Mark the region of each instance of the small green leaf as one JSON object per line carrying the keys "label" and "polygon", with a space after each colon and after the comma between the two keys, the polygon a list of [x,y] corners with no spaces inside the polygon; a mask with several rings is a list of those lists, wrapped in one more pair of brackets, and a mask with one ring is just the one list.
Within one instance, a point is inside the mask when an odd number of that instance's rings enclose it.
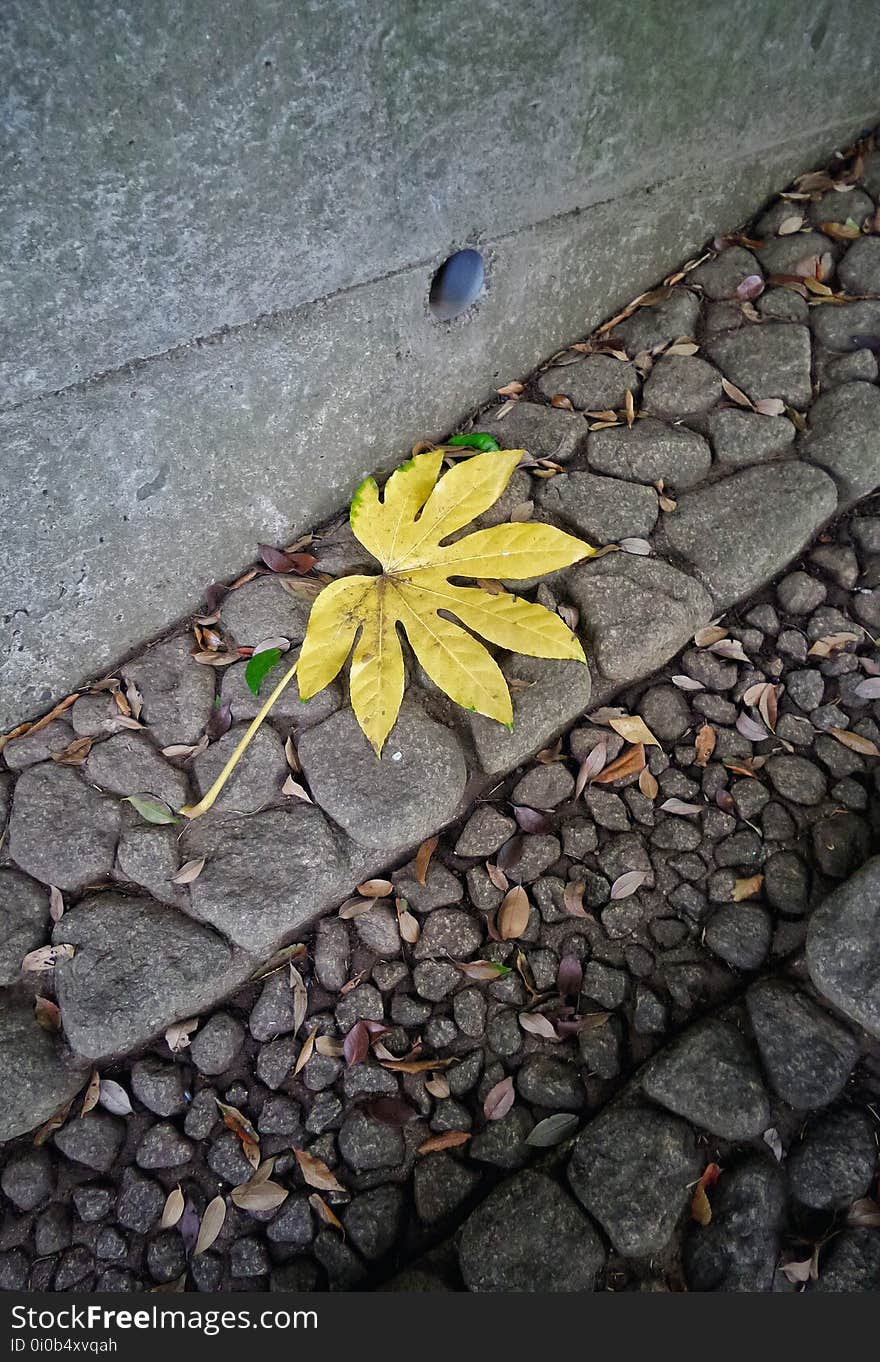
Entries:
{"label": "small green leaf", "polygon": [[247,663],[245,677],[248,686],[255,696],[259,695],[261,684],[266,675],[279,661],[281,657],[281,649],[271,648],[253,655]]}
{"label": "small green leaf", "polygon": [[173,811],[170,806],[153,795],[146,793],[138,793],[123,798],[123,802],[129,802],[146,822],[153,824],[174,824],[180,821]]}
{"label": "small green leaf", "polygon": [[501,447],[492,436],[484,432],[472,432],[455,436],[448,440],[447,444],[452,447],[472,447],[482,452],[492,452],[499,451]]}

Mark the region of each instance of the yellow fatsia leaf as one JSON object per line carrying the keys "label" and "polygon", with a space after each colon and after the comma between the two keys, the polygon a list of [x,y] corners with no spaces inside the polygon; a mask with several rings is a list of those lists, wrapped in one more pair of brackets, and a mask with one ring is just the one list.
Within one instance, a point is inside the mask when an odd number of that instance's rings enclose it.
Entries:
{"label": "yellow fatsia leaf", "polygon": [[[463,708],[481,713],[508,725],[512,724],[512,705],[506,682],[500,668],[484,647],[464,629],[435,612],[437,608],[418,587],[403,584],[397,588],[400,619],[415,654],[427,675],[452,699]],[[476,594],[492,600],[487,594],[477,590]]]}
{"label": "yellow fatsia leaf", "polygon": [[[386,572],[405,572],[437,562],[437,548],[441,540],[461,529],[493,505],[505,489],[524,451],[518,450],[478,454],[456,465],[441,478],[428,498],[418,518],[401,535],[393,559],[381,559]],[[433,454],[417,456],[413,463],[433,458]]]}
{"label": "yellow fatsia leaf", "polygon": [[378,487],[373,478],[366,479],[355,492],[350,511],[350,521],[353,532],[366,549],[382,563],[392,562],[399,549],[401,536],[412,531],[413,521],[434,489],[442,464],[443,450],[436,450],[413,458],[392,473],[385,486],[383,500],[379,500]]}
{"label": "yellow fatsia leaf", "polygon": [[563,531],[542,523],[522,522],[501,525],[478,531],[449,546],[441,546],[435,553],[431,566],[441,568],[446,575],[520,580],[559,570],[594,554],[595,550]]}
{"label": "yellow fatsia leaf", "polygon": [[466,627],[492,643],[507,650],[532,656],[585,662],[584,652],[576,637],[558,616],[542,606],[528,602],[509,593],[490,594],[481,588],[462,587],[448,583],[442,571],[426,570],[411,578],[411,590],[418,591],[423,598],[422,612],[444,610],[455,615]]}
{"label": "yellow fatsia leaf", "polygon": [[352,660],[349,681],[351,704],[360,727],[378,754],[397,717],[404,692],[405,674],[403,654],[396,628],[398,597],[391,580],[382,576],[373,579],[373,586]]}
{"label": "yellow fatsia leaf", "polygon": [[355,636],[365,617],[366,602],[371,595],[377,578],[357,575],[338,579],[327,584],[314,601],[309,617],[307,635],[302,646],[298,662],[298,682],[301,697],[306,700],[328,685],[338,674],[350,652]]}
{"label": "yellow fatsia leaf", "polygon": [[372,477],[360,485],[351,505],[351,524],[356,537],[381,565],[381,574],[344,577],[325,586],[313,605],[299,659],[272,692],[219,777],[200,804],[180,811],[193,818],[209,809],[274,702],[296,671],[301,699],[308,700],[336,677],[351,653],[350,696],[356,719],[378,755],[397,717],[406,681],[399,626],[428,676],[458,704],[509,725],[513,720],[510,694],[499,666],[474,634],[499,647],[533,656],[585,661],[581,644],[556,614],[505,592],[494,596],[481,588],[459,586],[448,578],[469,577],[521,580],[561,569],[597,554],[593,547],[550,525],[532,522],[509,523],[474,532],[452,544],[443,542],[492,506],[504,490],[524,451],[481,453],[460,462],[440,477],[443,450],[432,450],[411,459],[388,478],[382,496]]}

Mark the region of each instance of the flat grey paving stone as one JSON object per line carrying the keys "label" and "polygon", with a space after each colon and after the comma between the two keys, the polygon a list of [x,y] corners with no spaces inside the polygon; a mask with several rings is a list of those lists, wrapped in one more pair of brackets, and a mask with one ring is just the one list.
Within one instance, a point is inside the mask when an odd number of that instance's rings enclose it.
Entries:
{"label": "flat grey paving stone", "polygon": [[880,1037],[880,857],[874,857],[853,874],[850,879],[832,892],[813,912],[808,928],[806,956],[810,976],[817,990],[848,1018],[876,1037]]}
{"label": "flat grey paving stone", "polygon": [[413,1200],[418,1218],[426,1225],[436,1225],[455,1215],[474,1192],[479,1182],[479,1173],[451,1154],[443,1152],[434,1152],[418,1159],[413,1172]]}
{"label": "flat grey paving stone", "polygon": [[414,911],[424,913],[459,902],[463,896],[462,882],[436,858],[429,863],[424,886],[417,880],[414,862],[410,862],[401,869],[391,872],[397,895],[406,899]]}
{"label": "flat grey paving stone", "polygon": [[71,723],[77,736],[99,736],[123,730],[127,726],[120,722],[123,716],[111,694],[105,691],[100,693],[80,695],[69,711]]}
{"label": "flat grey paving stone", "polygon": [[378,759],[350,709],[344,709],[302,735],[297,752],[314,798],[328,814],[359,846],[391,853],[419,843],[456,815],[468,776],[461,742],[454,732],[430,718],[411,694],[405,697],[398,718]]}
{"label": "flat grey paving stone", "polygon": [[571,364],[553,367],[545,371],[538,380],[538,388],[548,399],[560,394],[568,397],[577,409],[594,411],[615,410],[623,406],[627,391],[637,392],[640,384],[639,374],[634,364],[624,362],[611,355],[589,355]]}
{"label": "flat grey paving stone", "polygon": [[712,952],[733,967],[743,970],[757,970],[764,962],[770,948],[773,926],[771,915],[763,905],[752,903],[721,904],[712,916],[705,929],[705,943]]}
{"label": "flat grey paving stone", "polygon": [[404,1154],[404,1142],[401,1130],[376,1120],[360,1109],[355,1109],[348,1116],[338,1133],[338,1146],[341,1157],[357,1173],[368,1172],[375,1169],[393,1167],[402,1161]]}
{"label": "flat grey paving stone", "polygon": [[603,477],[587,472],[576,472],[569,474],[561,474],[542,483],[537,495],[537,503],[544,519],[565,524],[594,544],[607,544],[626,537],[647,537],[652,533],[659,513],[657,494],[653,488],[612,477]]}
{"label": "flat grey paving stone", "polygon": [[830,238],[819,232],[811,231],[765,240],[757,254],[762,270],[766,276],[794,273],[798,264],[814,256],[820,257],[829,252],[835,254],[837,249]]}
{"label": "flat grey paving stone", "polygon": [[21,1150],[7,1158],[0,1177],[0,1185],[4,1194],[19,1211],[28,1212],[49,1200],[53,1193],[56,1181],[49,1153],[45,1148],[32,1146]]}
{"label": "flat grey paving stone", "polygon": [[768,324],[712,338],[706,345],[707,352],[729,380],[739,387],[754,401],[767,398],[780,398],[786,403],[797,408],[806,408],[812,398],[810,332],[804,325]]}
{"label": "flat grey paving stone", "polygon": [[26,734],[9,742],[3,750],[3,757],[8,767],[12,770],[17,771],[49,759],[52,753],[64,751],[73,741],[76,735],[70,724],[59,718],[33,733]]}
{"label": "flat grey paving stone", "polygon": [[175,825],[153,826],[132,822],[124,828],[117,848],[112,877],[118,881],[139,886],[161,902],[186,910],[189,906],[189,894],[186,887],[173,884],[172,879],[181,867],[179,834],[181,829]]}
{"label": "flat grey paving stone", "polygon": [[53,1137],[53,1144],[69,1159],[102,1174],[112,1172],[125,1136],[125,1124],[120,1120],[98,1108],[67,1122]]}
{"label": "flat grey paving stone", "polygon": [[626,1257],[647,1257],[663,1252],[692,1193],[691,1186],[703,1169],[694,1133],[684,1121],[640,1104],[611,1106],[590,1122],[577,1138],[568,1168],[568,1180],[579,1201],[603,1228],[617,1251]]}
{"label": "flat grey paving stone", "polygon": [[491,804],[483,804],[478,806],[468,819],[457,840],[454,849],[455,854],[464,857],[477,857],[484,858],[490,856],[502,846],[517,830],[516,821]]}
{"label": "flat grey paving stone", "polygon": [[194,744],[211,714],[215,691],[214,669],[197,663],[193,659],[194,640],[187,636],[178,636],[155,646],[123,666],[122,673],[126,682],[135,682],[144,700],[141,719],[148,727],[152,738],[160,748],[176,744]]}
{"label": "flat grey paving stone", "polygon": [[843,289],[850,294],[861,294],[880,293],[880,239],[876,236],[865,236],[850,245],[838,266],[838,276]]}
{"label": "flat grey paving stone", "polygon": [[683,338],[693,338],[697,327],[700,311],[699,301],[695,294],[683,286],[672,288],[668,297],[652,306],[638,308],[633,314],[618,325],[611,334],[611,339],[622,346],[633,356],[667,342]]}
{"label": "flat grey paving stone", "polygon": [[2,868],[0,872],[0,985],[12,984],[19,978],[23,959],[28,952],[46,943],[50,923],[48,894],[34,880],[12,869]]}
{"label": "flat grey paving stone", "polygon": [[518,781],[511,793],[511,802],[515,805],[522,805],[542,810],[551,810],[573,796],[575,785],[574,776],[566,767],[558,763],[538,765]]}
{"label": "flat grey paving stone", "polygon": [[752,985],[746,996],[747,1008],[764,1069],[775,1092],[792,1106],[804,1110],[826,1106],[840,1095],[858,1058],[859,1046],[851,1032],[792,985],[781,980],[763,980]]}
{"label": "flat grey paving stone", "polygon": [[757,300],[756,305],[761,316],[770,320],[792,322],[807,324],[810,319],[810,309],[806,300],[790,289],[783,287],[772,287],[765,290]]}
{"label": "flat grey paving stone", "polygon": [[459,1267],[468,1290],[475,1292],[589,1292],[594,1290],[597,1273],[605,1263],[605,1249],[591,1222],[558,1184],[539,1172],[523,1171],[499,1185],[465,1221],[458,1246]]}
{"label": "flat grey paving stone", "polygon": [[846,191],[829,190],[807,205],[807,212],[810,222],[819,229],[824,222],[844,223],[851,217],[858,226],[862,226],[866,218],[873,214],[875,206],[871,197],[861,188],[853,188]]}
{"label": "flat grey paving stone", "polygon": [[213,1014],[204,1025],[200,1027],[192,1040],[189,1053],[192,1061],[201,1073],[212,1076],[224,1073],[233,1064],[241,1049],[245,1039],[244,1029],[239,1021],[228,1013],[222,1011]]}
{"label": "flat grey paving stone", "polygon": [[831,1238],[822,1256],[818,1280],[810,1283],[808,1289],[812,1292],[847,1293],[857,1291],[871,1292],[880,1288],[880,1235],[874,1228],[857,1228],[844,1231]]}
{"label": "flat grey paving stone", "polygon": [[834,389],[818,398],[808,414],[809,430],[801,445],[802,455],[831,474],[839,486],[842,504],[846,505],[874,490],[880,481],[880,388],[871,383],[853,382]]}
{"label": "flat grey paving stone", "polygon": [[587,446],[589,466],[596,472],[614,477],[653,485],[661,480],[674,489],[684,489],[702,481],[711,468],[711,450],[701,435],[682,426],[670,426],[651,417],[636,421],[630,429],[624,425],[590,433]]}
{"label": "flat grey paving stone", "polygon": [[712,615],[712,601],[704,587],[692,577],[658,560],[620,552],[578,566],[567,573],[567,590],[579,610],[586,651],[607,681],[618,686],[651,673],[677,651]]}
{"label": "flat grey paving stone", "polygon": [[712,408],[722,398],[721,376],[714,367],[700,356],[660,356],[646,380],[643,396],[643,409],[653,416],[671,419],[704,412]]}
{"label": "flat grey paving stone", "polygon": [[379,958],[388,959],[399,956],[401,948],[401,939],[396,914],[389,905],[376,903],[369,911],[361,915],[355,920],[354,927],[361,944]]}
{"label": "flat grey paving stone", "polygon": [[512,732],[493,720],[477,714],[467,716],[471,735],[480,765],[488,775],[510,770],[551,742],[562,729],[588,707],[591,695],[591,679],[588,667],[577,661],[532,658],[516,655],[507,657],[500,664],[507,680],[514,683],[511,693],[514,719]]}
{"label": "flat grey paving stone", "polygon": [[220,623],[239,646],[254,646],[269,639],[286,638],[293,644],[300,644],[305,636],[309,610],[308,603],[287,592],[276,574],[258,576],[224,596],[220,605]]}
{"label": "flat grey paving stone", "polygon": [[184,860],[206,857],[205,867],[189,888],[193,916],[217,928],[238,945],[261,957],[270,952],[284,936],[294,933],[347,896],[360,875],[350,859],[349,846],[315,806],[292,801],[289,808],[267,810],[252,816],[208,816],[190,823],[180,844]]}
{"label": "flat grey paving stone", "polygon": [[133,1063],[131,1071],[131,1088],[134,1095],[148,1110],[161,1117],[167,1117],[182,1114],[187,1108],[185,1076],[182,1067],[175,1063],[165,1061],[154,1056],[147,1056]]}
{"label": "flat grey paving stone", "polygon": [[[213,806],[215,813],[253,813],[282,798],[282,787],[290,772],[281,737],[270,725],[264,725],[257,732]],[[217,778],[246,731],[246,724],[237,724],[193,760],[192,767],[199,795],[204,796]]]}
{"label": "flat grey paving stone", "polygon": [[828,352],[817,365],[820,387],[822,391],[841,384],[856,381],[875,382],[878,376],[878,363],[873,353],[867,348],[860,348],[850,353],[834,356],[834,352]]}
{"label": "flat grey paving stone", "polygon": [[745,278],[763,273],[757,256],[743,246],[731,245],[719,252],[717,257],[697,267],[688,277],[689,283],[700,286],[706,298],[713,300],[727,299],[735,296],[736,290]]}
{"label": "flat grey paving stone", "polygon": [[393,1247],[399,1231],[403,1205],[403,1195],[400,1188],[389,1185],[374,1188],[355,1196],[341,1215],[348,1239],[359,1253],[370,1261],[380,1258]]}
{"label": "flat grey paving stone", "polygon": [[803,1205],[820,1210],[842,1209],[868,1193],[876,1172],[877,1150],[874,1135],[875,1128],[867,1112],[854,1108],[843,1108],[824,1114],[808,1125],[800,1142],[790,1150],[787,1165],[789,1183],[792,1193]]}
{"label": "flat grey paving stone", "polygon": [[780,1235],[785,1209],[784,1177],[781,1170],[770,1158],[752,1155],[730,1170],[726,1168],[715,1189],[710,1192],[712,1219],[708,1226],[692,1224],[687,1231],[683,1247],[683,1259],[688,1286],[691,1291],[770,1291],[778,1258]]}
{"label": "flat grey paving stone", "polygon": [[88,1070],[76,1063],[59,1039],[40,1027],[35,1020],[32,994],[28,989],[9,989],[0,990],[0,1081],[4,1100],[0,1108],[0,1141],[6,1141],[33,1129],[54,1115],[84,1087],[88,1077]]}
{"label": "flat grey paving stone", "polygon": [[249,1030],[255,1039],[262,1042],[270,1040],[294,1030],[296,1019],[294,1003],[294,996],[289,977],[282,969],[268,976],[263,985],[259,998],[251,1010],[249,1021]]}
{"label": "flat grey paving stone", "polygon": [[67,890],[78,890],[107,876],[111,870],[121,819],[118,801],[100,793],[87,783],[75,769],[50,762],[30,768],[21,774],[15,787],[9,831],[9,851],[16,864],[41,883]]}
{"label": "flat grey paving stone", "polygon": [[880,300],[867,299],[836,306],[821,306],[811,310],[810,323],[814,336],[821,344],[831,350],[842,352],[852,352],[859,348],[859,337],[875,335],[880,331]]}
{"label": "flat grey paving stone", "polygon": [[729,606],[779,571],[837,508],[837,495],[833,480],[808,464],[790,461],[744,469],[712,485],[680,496],[676,512],[664,518],[658,534],[658,547],[692,563],[713,596],[716,609]]}
{"label": "flat grey paving stone", "polygon": [[769,417],[753,412],[730,408],[711,413],[707,419],[707,429],[717,464],[728,467],[740,467],[761,463],[768,459],[790,452],[794,445],[795,427],[785,416]]}
{"label": "flat grey paving stone", "polygon": [[123,796],[138,793],[151,793],[176,810],[189,800],[189,786],[185,773],[174,767],[160,755],[153,743],[143,734],[132,732],[122,732],[93,745],[84,765],[85,776],[90,782],[111,793]]}
{"label": "flat grey paving stone", "polygon": [[168,1025],[216,1002],[249,975],[248,962],[235,962],[230,947],[219,937],[174,909],[145,898],[127,897],[113,892],[95,895],[70,908],[55,928],[53,941],[71,943],[76,949],[73,959],[61,961],[54,970],[65,1035],[77,1055],[95,1060],[131,1051],[164,1031]]}
{"label": "flat grey paving stone", "polygon": [[587,426],[582,416],[568,411],[525,401],[519,401],[499,420],[498,413],[504,408],[496,407],[479,417],[475,423],[478,430],[492,435],[502,448],[524,449],[536,459],[548,459],[562,463],[568,462],[587,440]]}
{"label": "flat grey paving stone", "polygon": [[[295,676],[276,701],[271,712],[269,722],[282,730],[287,725],[299,730],[320,722],[340,708],[343,703],[343,694],[341,684],[335,680],[305,703],[300,699],[297,680]],[[254,695],[246,681],[246,663],[237,664],[223,669],[220,691],[220,704],[229,705],[233,724],[253,719],[263,704],[273,685],[298,656],[299,649],[292,649],[283,655],[277,668],[270,672],[263,684],[259,695]]]}
{"label": "flat grey paving stone", "polygon": [[648,1097],[693,1122],[696,1126],[728,1140],[744,1140],[759,1137],[770,1124],[769,1102],[755,1058],[740,1032],[729,1022],[711,1020],[694,1025],[673,1041],[651,1061],[642,1079],[642,1089]]}

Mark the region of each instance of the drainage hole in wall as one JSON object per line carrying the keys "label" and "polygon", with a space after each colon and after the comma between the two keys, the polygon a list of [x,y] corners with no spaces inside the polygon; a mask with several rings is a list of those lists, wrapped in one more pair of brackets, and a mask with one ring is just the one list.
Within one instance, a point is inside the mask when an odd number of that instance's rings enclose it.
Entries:
{"label": "drainage hole in wall", "polygon": [[485,267],[482,257],[478,251],[466,248],[451,255],[438,269],[433,277],[429,298],[429,306],[434,316],[440,320],[451,320],[466,311],[476,300],[483,286],[485,275]]}

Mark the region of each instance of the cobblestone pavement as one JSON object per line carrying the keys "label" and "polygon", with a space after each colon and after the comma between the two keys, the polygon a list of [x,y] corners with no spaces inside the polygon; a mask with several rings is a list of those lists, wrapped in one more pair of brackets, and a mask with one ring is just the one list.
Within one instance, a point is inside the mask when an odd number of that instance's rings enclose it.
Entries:
{"label": "cobblestone pavement", "polygon": [[[880,236],[852,231],[876,220],[880,154],[873,152],[835,187],[808,180],[808,198],[785,199],[580,350],[568,350],[474,424],[529,453],[496,513],[547,517],[623,550],[537,586],[537,598],[576,621],[593,659],[591,679],[579,665],[508,658],[517,719],[512,736],[484,719],[454,716],[426,686],[414,685],[380,764],[362,739],[338,690],[280,707],[211,815],[188,827],[147,825],[124,797],[147,791],[173,808],[210,784],[254,706],[236,648],[304,636],[309,591],[288,575],[262,574],[206,601],[198,636],[173,634],[42,726],[8,741],[0,784],[12,808],[0,871],[4,1115],[5,1150],[0,1286],[39,1289],[345,1289],[366,1284],[408,1289],[871,1289],[880,1283],[876,1100],[880,1094],[880,862],[874,862],[880,681],[880,514],[868,498],[880,480]],[[311,545],[320,572],[336,576],[365,564],[346,528],[333,526]],[[286,1197],[275,1209],[247,1209],[250,1181],[258,1151]],[[226,1218],[207,1252],[193,1251],[205,1207],[219,1194]],[[53,972],[20,974],[22,958],[49,940],[63,949]],[[263,980],[247,983],[264,959],[293,939],[306,948]],[[165,1028],[215,1007],[172,1055]],[[353,887],[394,867],[366,912]],[[315,804],[281,793],[292,759]],[[167,1197],[180,1184],[184,1211],[170,1228],[160,1226]],[[410,857],[446,823],[424,875]],[[91,1073],[106,1080],[97,1106],[79,1116]],[[205,860],[196,879],[172,883],[180,865]]]}

